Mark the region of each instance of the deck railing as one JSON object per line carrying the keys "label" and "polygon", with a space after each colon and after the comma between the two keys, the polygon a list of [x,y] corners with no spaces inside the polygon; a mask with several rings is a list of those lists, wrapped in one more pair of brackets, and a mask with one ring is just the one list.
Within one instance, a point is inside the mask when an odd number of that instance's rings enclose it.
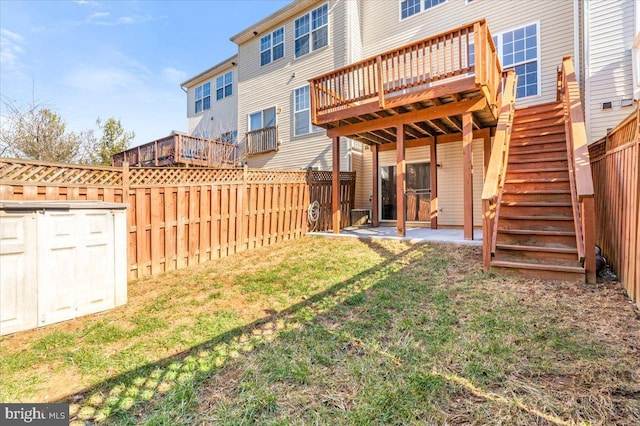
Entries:
{"label": "deck railing", "polygon": [[559,84],[561,99],[564,105],[565,117],[565,130],[567,142],[567,151],[576,237],[579,260],[584,262],[587,282],[595,283],[596,279],[595,256],[595,213],[593,181],[583,111],[580,98],[580,93],[576,78],[574,66],[570,56],[565,56],[563,60],[561,71],[559,75],[560,80]]}
{"label": "deck railing", "polygon": [[114,155],[112,164],[120,167],[125,160],[132,166],[166,166],[179,164],[214,167],[234,166],[236,161],[236,144],[199,138],[181,134],[174,134],[158,140],[132,148],[128,150]]}
{"label": "deck railing", "polygon": [[512,69],[505,73],[506,77],[501,96],[502,104],[495,136],[482,194],[483,216],[483,263],[486,270],[490,269],[491,256],[495,251],[497,235],[497,227],[495,221],[499,214],[499,206],[500,202],[499,195],[504,185],[506,174],[515,105],[515,99],[517,83],[517,76]]}
{"label": "deck railing", "polygon": [[321,123],[322,114],[339,111],[359,104],[377,101],[381,109],[385,109],[385,104],[390,97],[411,91],[426,88],[433,83],[452,77],[475,74],[475,80],[489,98],[492,107],[497,107],[497,95],[501,81],[502,71],[495,46],[485,20],[480,20],[444,33],[415,42],[361,61],[311,79],[312,121],[317,124]]}
{"label": "deck railing", "polygon": [[246,132],[246,147],[247,155],[252,155],[274,151],[278,151],[278,133],[277,126],[271,126],[252,131]]}

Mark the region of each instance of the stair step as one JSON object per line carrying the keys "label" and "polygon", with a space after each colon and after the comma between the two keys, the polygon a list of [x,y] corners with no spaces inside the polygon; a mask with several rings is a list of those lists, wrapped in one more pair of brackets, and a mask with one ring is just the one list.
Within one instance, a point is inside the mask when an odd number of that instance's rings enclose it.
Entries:
{"label": "stair step", "polygon": [[563,145],[558,147],[544,149],[536,150],[527,150],[515,151],[515,152],[510,150],[509,155],[517,155],[515,156],[524,155],[529,155],[542,154],[547,153],[562,152],[566,153],[566,146],[563,142]]}
{"label": "stair step", "polygon": [[565,182],[569,182],[569,177],[564,178],[542,178],[520,179],[511,179],[507,178],[505,181],[505,184],[512,184],[535,183],[548,183]]}
{"label": "stair step", "polygon": [[555,189],[543,190],[539,189],[535,190],[507,190],[503,190],[503,194],[520,195],[535,195],[548,194],[546,195],[553,194],[569,194],[571,193],[570,189]]}
{"label": "stair step", "polygon": [[556,236],[575,236],[575,231],[548,230],[526,229],[514,229],[498,228],[498,233],[510,234],[523,235],[533,235]]}
{"label": "stair step", "polygon": [[533,215],[528,216],[526,215],[500,215],[500,219],[507,220],[522,220],[522,221],[526,220],[547,221],[573,221],[573,216],[551,215],[537,215],[539,216]]}
{"label": "stair step", "polygon": [[[516,114],[514,118],[514,126],[517,125],[529,124],[536,125],[539,123],[550,121],[556,124],[560,123],[564,124],[564,109],[555,109],[548,112],[538,114],[526,115],[519,116],[521,115]],[[557,122],[556,120],[561,120]]]}
{"label": "stair step", "polygon": [[547,126],[543,128],[533,128],[522,130],[513,130],[511,135],[511,139],[536,138],[553,135],[562,135],[564,138],[565,132],[564,125],[559,125],[555,126]]}
{"label": "stair step", "polygon": [[495,247],[505,250],[528,251],[544,252],[553,253],[564,253],[577,254],[577,249],[570,247],[557,247],[539,246],[523,245],[503,244],[497,243]]}
{"label": "stair step", "polygon": [[571,207],[573,203],[569,202],[560,202],[530,201],[525,202],[503,202],[500,204],[512,207]]}
{"label": "stair step", "polygon": [[557,265],[542,263],[513,262],[495,260],[491,262],[492,266],[506,267],[517,268],[536,269],[543,270],[550,270],[555,271],[562,272],[585,273],[584,267],[561,265]]}
{"label": "stair step", "polygon": [[556,167],[551,167],[553,168],[533,169],[519,169],[511,170],[507,169],[507,176],[510,174],[514,174],[544,172],[568,172],[568,168]]}
{"label": "stair step", "polygon": [[535,135],[523,136],[514,136],[512,133],[511,139],[510,146],[515,147],[526,147],[534,145],[549,144],[561,143],[566,144],[566,140],[564,132],[561,133],[555,133],[543,135],[539,134]]}
{"label": "stair step", "polygon": [[529,164],[534,163],[557,162],[566,162],[568,157],[564,156],[565,157],[560,157],[538,158],[530,158],[522,159],[518,158],[514,159],[509,158],[509,164]]}
{"label": "stair step", "polygon": [[520,117],[550,113],[558,111],[564,111],[564,107],[562,102],[552,102],[548,103],[531,106],[517,108],[515,111],[515,115],[516,119]]}

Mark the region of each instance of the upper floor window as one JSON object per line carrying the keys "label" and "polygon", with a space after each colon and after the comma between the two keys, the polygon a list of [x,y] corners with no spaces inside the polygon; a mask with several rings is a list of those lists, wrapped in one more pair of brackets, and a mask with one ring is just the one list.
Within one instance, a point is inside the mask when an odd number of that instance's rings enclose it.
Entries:
{"label": "upper floor window", "polygon": [[294,133],[296,136],[321,130],[322,129],[311,124],[310,103],[310,88],[309,85],[294,89]]}
{"label": "upper floor window", "polygon": [[538,95],[540,94],[539,57],[539,43],[538,24],[536,23],[497,35],[493,38],[502,60],[503,69],[514,68],[518,78],[516,97],[519,98]]}
{"label": "upper floor window", "polygon": [[211,86],[210,82],[208,82],[196,87],[195,92],[195,113],[198,113],[202,111],[210,109],[211,101],[210,94],[211,90]]}
{"label": "upper floor window", "polygon": [[446,0],[402,0],[400,4],[401,14],[401,19],[407,18],[423,11],[425,11],[438,5],[446,2]]}
{"label": "upper floor window", "polygon": [[265,65],[284,57],[284,26],[278,29],[260,39],[261,62],[261,66]]}
{"label": "upper floor window", "polygon": [[236,143],[237,131],[229,131],[223,133],[219,135],[219,139],[221,142],[232,143]]}
{"label": "upper floor window", "polygon": [[233,74],[231,70],[229,72],[216,78],[216,100],[220,100],[233,94],[232,84],[233,78]]}
{"label": "upper floor window", "polygon": [[254,131],[269,127],[273,127],[276,126],[276,107],[272,107],[250,114],[249,117],[249,131]]}
{"label": "upper floor window", "polygon": [[328,5],[326,4],[298,18],[295,22],[295,57],[303,56],[311,51],[316,50],[328,45]]}

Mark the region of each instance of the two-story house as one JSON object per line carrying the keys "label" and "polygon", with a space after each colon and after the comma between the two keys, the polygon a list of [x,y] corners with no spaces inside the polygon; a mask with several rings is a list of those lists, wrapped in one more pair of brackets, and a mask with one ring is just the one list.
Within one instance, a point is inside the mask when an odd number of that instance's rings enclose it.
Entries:
{"label": "two-story house", "polygon": [[[186,82],[188,105],[189,132],[198,133],[224,114],[222,102],[199,107],[206,79],[213,86],[231,69],[237,131],[238,142],[245,150],[249,167],[335,169],[357,171],[356,208],[371,210],[375,222],[398,226],[399,233],[404,233],[404,222],[417,226],[463,227],[468,238],[482,222],[481,198],[504,88],[499,81],[503,69],[513,69],[518,76],[514,102],[521,115],[531,115],[519,123],[522,138],[541,131],[542,141],[521,149],[521,159],[513,162],[530,175],[537,166],[534,157],[536,150],[546,153],[550,164],[568,162],[560,157],[565,139],[561,107],[552,105],[559,99],[559,67],[567,55],[573,58],[582,96],[589,142],[597,140],[627,114],[632,101],[631,48],[638,21],[637,3],[631,0],[558,1],[554,0],[308,0],[296,1],[231,37],[238,46],[237,56]],[[539,189],[532,192],[562,194],[570,189]],[[538,130],[538,120],[554,128]],[[484,103],[473,104],[475,97],[485,98]],[[407,122],[412,113],[421,120]],[[404,117],[391,126],[393,116]],[[429,114],[419,111],[435,107]],[[437,114],[448,108],[450,114]]]}

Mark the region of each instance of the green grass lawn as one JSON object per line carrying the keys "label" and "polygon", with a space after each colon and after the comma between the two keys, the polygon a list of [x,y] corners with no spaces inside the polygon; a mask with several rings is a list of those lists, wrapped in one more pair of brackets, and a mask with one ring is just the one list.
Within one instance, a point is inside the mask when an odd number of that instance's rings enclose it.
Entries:
{"label": "green grass lawn", "polygon": [[69,401],[76,424],[89,420],[115,424],[483,424],[640,424],[640,321],[637,310],[625,299],[619,284],[577,285],[501,277],[482,273],[480,248],[432,244],[412,245],[396,241],[370,242],[341,239],[307,238],[259,249],[181,271],[130,283],[128,305],[110,312],[0,339],[0,401]]}

